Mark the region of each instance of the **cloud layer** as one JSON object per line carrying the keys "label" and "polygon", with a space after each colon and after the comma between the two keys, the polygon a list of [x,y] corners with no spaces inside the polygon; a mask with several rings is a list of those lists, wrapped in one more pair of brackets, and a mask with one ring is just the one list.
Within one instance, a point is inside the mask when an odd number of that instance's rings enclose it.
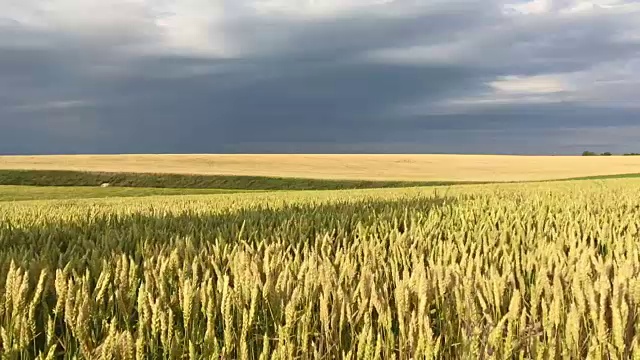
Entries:
{"label": "cloud layer", "polygon": [[339,0],[21,0],[0,5],[0,153],[303,152],[417,152],[578,153],[586,148],[640,152],[637,123],[640,111],[640,2],[616,0],[505,1],[491,0]]}

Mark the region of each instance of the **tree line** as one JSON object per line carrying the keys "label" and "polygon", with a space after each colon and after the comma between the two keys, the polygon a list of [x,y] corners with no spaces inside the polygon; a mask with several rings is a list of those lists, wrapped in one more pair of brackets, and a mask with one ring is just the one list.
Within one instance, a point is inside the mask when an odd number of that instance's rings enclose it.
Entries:
{"label": "tree line", "polygon": [[[614,155],[610,152],[604,152],[599,154],[595,152],[589,151],[584,151],[582,154],[582,156],[610,156]],[[639,156],[640,154],[640,153],[624,153],[623,156]]]}

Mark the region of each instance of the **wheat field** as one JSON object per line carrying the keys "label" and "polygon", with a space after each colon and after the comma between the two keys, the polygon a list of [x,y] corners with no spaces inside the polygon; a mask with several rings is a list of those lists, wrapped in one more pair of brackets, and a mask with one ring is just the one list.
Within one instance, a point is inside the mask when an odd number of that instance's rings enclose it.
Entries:
{"label": "wheat field", "polygon": [[85,171],[170,173],[191,174],[240,175],[329,179],[387,180],[412,181],[515,181],[544,180],[615,174],[640,173],[640,157],[521,156],[478,155],[79,155],[75,156],[0,156],[0,169],[80,170]]}
{"label": "wheat field", "polygon": [[640,179],[524,184],[503,184],[404,189],[290,192],[109,199],[0,202],[0,354],[3,359],[511,359],[640,359]]}

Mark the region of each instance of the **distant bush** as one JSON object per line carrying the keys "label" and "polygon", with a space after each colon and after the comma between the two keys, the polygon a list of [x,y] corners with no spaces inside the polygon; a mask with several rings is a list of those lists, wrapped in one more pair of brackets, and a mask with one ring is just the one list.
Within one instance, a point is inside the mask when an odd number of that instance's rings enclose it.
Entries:
{"label": "distant bush", "polygon": [[[582,156],[611,156],[614,155],[610,152],[604,152],[600,154],[590,151],[584,151],[582,154]],[[626,154],[624,155],[628,155],[630,154]]]}
{"label": "distant bush", "polygon": [[624,156],[640,156],[640,153],[625,153]]}

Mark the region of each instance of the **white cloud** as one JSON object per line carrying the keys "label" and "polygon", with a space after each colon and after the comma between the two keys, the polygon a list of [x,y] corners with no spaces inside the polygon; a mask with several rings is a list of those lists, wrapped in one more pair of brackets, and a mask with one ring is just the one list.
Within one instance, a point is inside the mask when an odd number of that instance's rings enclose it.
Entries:
{"label": "white cloud", "polygon": [[489,83],[489,84],[496,92],[504,94],[551,94],[570,90],[569,86],[561,77],[552,75],[539,75],[537,76],[505,76]]}
{"label": "white cloud", "polygon": [[539,15],[550,14],[554,13],[559,14],[572,14],[594,12],[606,9],[610,9],[626,11],[638,9],[638,2],[621,0],[597,0],[593,1],[587,0],[530,0],[530,1],[515,3],[509,3],[504,5],[505,14]]}
{"label": "white cloud", "polygon": [[394,3],[394,0],[352,0],[348,1],[342,0],[264,0],[260,1],[252,1],[248,2],[247,7],[255,10],[258,15],[274,15],[294,17],[303,17],[318,18],[338,16],[342,14],[349,13],[356,11],[371,11],[373,7],[388,5]]}
{"label": "white cloud", "polygon": [[224,3],[219,1],[185,0],[178,1],[142,0],[22,0],[19,4],[10,6],[0,5],[0,15],[17,23],[21,30],[61,36],[63,42],[82,41],[110,48],[105,50],[137,54],[159,54],[164,52],[171,54],[186,54],[199,53],[214,56],[221,56],[227,54],[229,44],[225,43],[222,31],[216,28],[224,21]]}
{"label": "white cloud", "polygon": [[0,27],[10,27],[18,31],[61,35],[66,42],[74,39],[111,47],[111,51],[119,51],[131,54],[165,54],[222,58],[244,56],[268,47],[264,40],[279,43],[296,34],[282,23],[287,21],[306,22],[334,20],[342,16],[390,16],[402,14],[404,10],[411,11],[415,6],[398,5],[396,0],[22,0],[0,3]]}
{"label": "white cloud", "polygon": [[[364,57],[372,61],[385,63],[427,65],[431,64],[454,63],[488,66],[510,65],[514,62],[529,63],[546,60],[542,56],[553,57],[565,56],[561,48],[569,46],[586,46],[599,47],[629,43],[637,44],[640,36],[640,1],[607,0],[595,1],[571,0],[533,0],[528,2],[506,3],[499,1],[488,1],[483,9],[477,16],[487,18],[484,22],[461,27],[444,38],[430,38],[410,44],[387,48],[373,49]],[[597,49],[592,47],[593,54],[599,54]],[[580,54],[573,54],[574,59],[579,59]],[[555,55],[552,51],[557,49],[559,55]]]}
{"label": "white cloud", "polygon": [[[0,48],[14,43],[73,50],[70,59],[79,72],[93,77],[128,76],[126,59],[172,55],[218,59],[258,59],[263,55],[278,55],[284,60],[288,54],[304,54],[336,44],[348,44],[335,47],[344,52],[363,34],[373,39],[360,53],[349,54],[359,61],[388,65],[446,66],[480,74],[481,85],[472,90],[464,88],[439,103],[448,106],[576,101],[601,104],[608,102],[630,106],[640,85],[635,79],[640,73],[638,66],[625,66],[637,55],[640,42],[640,2],[619,0],[534,0],[526,2],[511,0],[437,0],[425,1],[403,0],[15,0],[0,3]],[[446,30],[440,32],[418,31],[410,26],[394,34],[390,41],[376,42],[376,38],[384,38],[388,30],[383,21],[378,28],[370,26],[370,35],[358,28],[358,19],[371,22],[398,18],[410,24],[461,18],[459,22],[438,24]],[[185,64],[178,69],[155,75],[162,77],[188,77],[227,71],[216,66]],[[354,24],[352,28],[345,26],[345,34],[333,30],[340,24]],[[10,35],[3,35],[3,29],[11,29]]]}
{"label": "white cloud", "polygon": [[517,13],[522,14],[540,14],[549,12],[552,8],[553,2],[552,0],[534,0],[526,2],[513,4],[505,4],[504,8],[507,14]]}
{"label": "white cloud", "polygon": [[422,106],[415,104],[404,108],[415,113],[471,113],[482,107],[491,107],[507,105],[550,104],[570,103],[588,107],[634,108],[640,110],[640,104],[637,100],[637,95],[640,88],[640,80],[637,75],[640,71],[640,61],[615,61],[606,63],[581,71],[530,76],[517,75],[503,76],[486,83],[485,91],[477,93],[473,95],[449,98],[429,106]]}
{"label": "white cloud", "polygon": [[[202,54],[217,57],[231,57],[251,53],[254,47],[264,48],[264,44],[255,44],[273,36],[275,41],[286,37],[277,25],[284,20],[307,21],[386,17],[399,16],[410,18],[419,14],[476,13],[480,9],[479,17],[488,16],[492,20],[479,27],[473,25],[461,26],[453,42],[450,38],[439,40],[430,38],[429,42],[388,49],[372,49],[371,57],[387,61],[409,62],[414,61],[457,61],[472,53],[477,54],[478,47],[492,41],[496,34],[512,31],[517,32],[540,29],[557,14],[567,13],[569,17],[587,14],[614,14],[627,15],[640,9],[640,3],[634,1],[612,0],[537,0],[513,3],[501,0],[464,0],[454,1],[434,0],[422,2],[407,0],[22,0],[0,3],[0,24],[13,27],[17,23],[22,29],[66,34],[89,39],[109,38],[113,42],[125,40],[141,51],[154,52],[164,50],[170,53]],[[640,33],[640,20],[634,24],[622,19],[620,29],[625,31],[624,39]],[[523,19],[509,19],[516,15],[524,14],[545,16],[543,23],[522,24]],[[255,23],[274,25],[254,28]],[[262,33],[251,35],[252,31]]]}
{"label": "white cloud", "polygon": [[105,1],[91,0],[22,0],[0,6],[2,17],[13,20],[26,28],[45,31],[74,33],[79,36],[86,32],[93,34],[119,32],[132,27],[136,29],[148,22],[151,14],[147,13],[149,9],[145,1],[127,0],[111,0]]}
{"label": "white cloud", "polygon": [[237,45],[230,42],[225,35],[224,27],[225,17],[225,7],[223,2],[200,0],[189,0],[185,1],[173,1],[151,7],[157,15],[154,20],[162,39],[161,44],[166,50],[172,52],[219,57],[231,57],[238,53]]}
{"label": "white cloud", "polygon": [[34,103],[15,106],[11,108],[15,111],[26,112],[38,111],[42,111],[63,110],[70,109],[93,106],[96,103],[86,100],[59,100],[57,101],[49,101],[41,103]]}
{"label": "white cloud", "polygon": [[400,113],[440,113],[473,112],[479,107],[525,104],[579,103],[588,106],[638,107],[637,94],[640,89],[640,66],[632,65],[640,52],[640,2],[617,0],[586,1],[582,0],[534,0],[526,2],[507,1],[493,9],[488,4],[486,17],[495,21],[487,21],[451,34],[448,38],[390,48],[375,49],[367,53],[363,58],[378,63],[420,66],[458,66],[488,74],[484,81],[485,86],[472,89],[461,89],[460,94],[434,102],[415,102],[399,106]]}

